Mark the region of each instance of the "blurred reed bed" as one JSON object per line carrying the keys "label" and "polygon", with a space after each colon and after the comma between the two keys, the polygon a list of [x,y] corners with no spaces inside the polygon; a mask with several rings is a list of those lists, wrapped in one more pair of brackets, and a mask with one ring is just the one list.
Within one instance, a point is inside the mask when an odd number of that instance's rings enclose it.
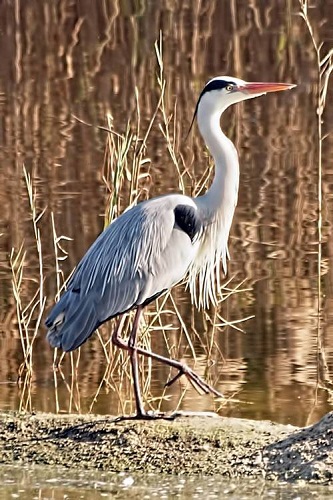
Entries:
{"label": "blurred reed bed", "polygon": [[317,387],[324,388],[333,398],[333,382],[331,372],[326,359],[325,346],[323,340],[322,313],[323,309],[323,298],[322,275],[326,272],[322,257],[323,251],[323,173],[325,169],[326,160],[323,155],[323,143],[330,133],[325,133],[325,121],[328,91],[330,78],[333,71],[333,47],[326,47],[320,39],[320,33],[315,27],[310,17],[309,6],[308,0],[300,0],[300,14],[304,21],[311,39],[316,59],[317,81],[317,106],[316,110],[317,118],[318,163],[317,176],[317,191],[318,195],[317,206],[317,228],[318,242],[317,251],[318,255],[317,262],[317,314],[318,318],[317,323],[317,354],[318,358],[317,369]]}
{"label": "blurred reed bed", "polygon": [[[245,291],[234,293],[217,310],[202,314],[191,308],[180,284],[166,302],[158,301],[159,320],[154,307],[148,312],[142,334],[145,343],[150,336],[153,350],[173,355],[195,355],[203,373],[207,366],[207,356],[218,362],[209,371],[214,381],[222,381],[231,394],[241,390],[245,379],[268,396],[254,405],[269,417],[279,411],[280,420],[291,415],[285,402],[298,383],[303,391],[296,423],[302,425],[317,378],[316,332],[318,256],[317,93],[318,72],[313,44],[300,13],[300,2],[292,0],[270,3],[265,1],[199,2],[127,3],[51,2],[42,6],[35,1],[4,3],[0,5],[0,47],[2,62],[0,69],[0,115],[2,128],[0,155],[0,201],[2,209],[0,224],[0,274],[1,380],[13,380],[22,361],[32,399],[22,396],[22,407],[54,408],[47,397],[53,353],[45,344],[43,327],[34,338],[36,322],[45,296],[49,308],[67,277],[101,229],[129,204],[172,190],[196,194],[206,187],[213,167],[196,130],[184,141],[201,85],[211,76],[230,73],[251,80],[277,80],[299,83],[297,90],[284,101],[279,95],[236,107],[223,120],[224,131],[236,144],[241,156],[241,178],[239,199],[230,241],[229,277],[237,275],[229,287],[234,290],[246,278]],[[79,356],[66,356],[56,372],[58,411],[84,408],[99,411],[99,399],[91,397],[91,387],[122,392],[122,403],[110,396],[115,413],[130,407],[131,391],[127,376],[119,386],[120,361],[107,343],[112,324],[106,326],[83,347]],[[327,164],[323,172],[321,284],[323,288],[323,338],[329,370],[333,363],[333,290],[332,201],[333,169]],[[323,0],[308,12],[318,42],[329,39],[330,4]],[[31,180],[40,245],[37,240],[22,163]],[[163,368],[142,366],[146,382],[150,375],[165,381],[170,373]],[[152,46],[163,28],[162,74]],[[246,324],[247,335],[235,333],[236,321],[254,313],[256,318]],[[8,406],[17,408],[16,392],[4,385],[2,392]],[[329,135],[323,142],[323,158],[329,158],[332,141]],[[160,404],[163,386],[158,391],[150,389],[153,405]],[[327,112],[323,137],[333,125]],[[162,325],[169,346],[161,335],[150,335]],[[98,130],[105,116],[109,118],[103,127],[119,134]],[[31,319],[27,336],[22,317]],[[39,374],[29,371],[30,357]],[[107,357],[114,363],[106,375]],[[170,389],[167,394],[179,399],[179,387],[174,395]],[[94,126],[79,124],[77,118]],[[21,337],[25,343],[10,342]],[[196,406],[204,399],[195,397]]]}

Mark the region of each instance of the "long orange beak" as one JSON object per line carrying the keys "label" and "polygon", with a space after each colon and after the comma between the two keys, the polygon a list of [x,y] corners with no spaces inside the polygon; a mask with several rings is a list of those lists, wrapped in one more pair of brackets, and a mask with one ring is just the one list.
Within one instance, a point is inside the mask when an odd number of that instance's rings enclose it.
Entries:
{"label": "long orange beak", "polygon": [[294,88],[297,85],[288,83],[277,83],[257,82],[250,82],[238,87],[238,91],[239,90],[252,94],[282,91]]}

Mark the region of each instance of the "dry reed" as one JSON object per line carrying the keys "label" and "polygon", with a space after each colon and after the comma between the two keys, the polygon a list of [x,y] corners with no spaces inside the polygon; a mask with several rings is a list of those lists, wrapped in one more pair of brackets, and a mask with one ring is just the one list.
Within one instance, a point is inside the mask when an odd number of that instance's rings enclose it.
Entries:
{"label": "dry reed", "polygon": [[323,171],[324,167],[323,162],[323,143],[327,136],[324,132],[324,116],[327,103],[327,96],[329,81],[333,68],[333,48],[323,50],[323,44],[320,40],[320,34],[315,32],[316,28],[309,15],[309,5],[308,0],[300,0],[300,14],[304,21],[310,36],[313,48],[316,58],[317,84],[317,134],[318,156],[317,162],[318,166],[317,185],[317,193],[318,197],[317,202],[317,233],[318,237],[317,254],[318,258],[317,263],[317,382],[314,408],[317,403],[317,392],[318,388],[324,388],[332,394],[333,384],[326,359],[324,344],[322,338],[323,331],[322,326],[322,303],[323,299],[322,284],[322,272],[324,264],[322,260],[322,250],[323,238],[322,234],[323,222]]}

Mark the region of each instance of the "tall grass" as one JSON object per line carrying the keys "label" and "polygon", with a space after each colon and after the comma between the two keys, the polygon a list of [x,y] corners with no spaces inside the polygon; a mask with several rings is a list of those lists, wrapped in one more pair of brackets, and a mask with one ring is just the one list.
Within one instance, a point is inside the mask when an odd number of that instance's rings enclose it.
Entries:
{"label": "tall grass", "polygon": [[10,255],[10,265],[12,273],[12,285],[16,306],[16,310],[18,326],[23,356],[23,360],[19,369],[18,376],[18,385],[22,388],[21,403],[20,407],[31,408],[31,399],[30,386],[33,374],[33,351],[34,343],[40,327],[46,301],[44,293],[43,257],[39,224],[45,212],[37,213],[35,200],[36,195],[31,178],[23,165],[23,173],[27,190],[31,215],[31,219],[34,233],[39,265],[39,276],[38,285],[35,293],[29,302],[25,304],[22,298],[22,289],[24,286],[24,273],[27,255],[23,243],[17,252],[13,248]]}

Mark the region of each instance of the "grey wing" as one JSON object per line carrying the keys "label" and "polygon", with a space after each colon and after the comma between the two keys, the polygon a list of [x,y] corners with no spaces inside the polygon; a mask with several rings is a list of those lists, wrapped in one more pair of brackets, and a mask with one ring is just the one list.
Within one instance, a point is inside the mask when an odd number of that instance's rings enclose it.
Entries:
{"label": "grey wing", "polygon": [[99,325],[114,316],[145,302],[150,298],[169,288],[183,277],[193,257],[195,250],[187,234],[175,227],[174,205],[165,197],[141,204],[125,212],[108,227],[96,240],[79,264],[69,284],[68,289],[51,312],[46,322],[49,329],[48,339],[52,345],[68,350],[74,349],[84,342]]}

